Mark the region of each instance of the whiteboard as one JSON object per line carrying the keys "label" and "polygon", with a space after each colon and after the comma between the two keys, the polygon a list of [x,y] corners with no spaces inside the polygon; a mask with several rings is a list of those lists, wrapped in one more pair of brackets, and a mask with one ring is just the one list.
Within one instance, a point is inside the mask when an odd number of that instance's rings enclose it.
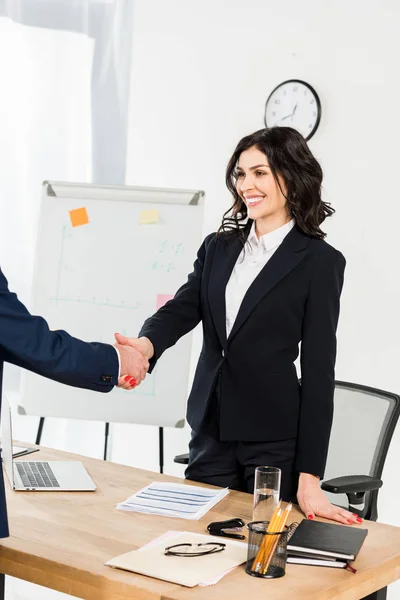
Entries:
{"label": "whiteboard", "polygon": [[[44,182],[42,196],[32,295],[31,311],[46,318],[51,329],[63,329],[84,340],[114,343],[114,331],[135,338],[144,321],[172,296],[185,281],[192,268],[201,241],[203,217],[203,191],[87,185]],[[23,371],[19,413],[33,415],[178,427],[184,426],[188,385],[192,335],[188,334],[164,354],[153,371],[137,389],[128,392],[115,388],[107,394],[73,388],[44,378],[27,371]]]}

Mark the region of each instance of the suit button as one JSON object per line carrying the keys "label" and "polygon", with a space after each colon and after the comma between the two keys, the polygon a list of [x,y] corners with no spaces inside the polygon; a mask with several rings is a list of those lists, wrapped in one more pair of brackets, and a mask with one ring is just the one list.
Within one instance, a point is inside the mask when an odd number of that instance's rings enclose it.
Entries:
{"label": "suit button", "polygon": [[222,351],[222,357],[226,356],[225,355],[225,353],[223,349]]}
{"label": "suit button", "polygon": [[112,376],[110,375],[102,375],[100,379],[101,381],[102,382],[107,383],[111,383],[112,379]]}

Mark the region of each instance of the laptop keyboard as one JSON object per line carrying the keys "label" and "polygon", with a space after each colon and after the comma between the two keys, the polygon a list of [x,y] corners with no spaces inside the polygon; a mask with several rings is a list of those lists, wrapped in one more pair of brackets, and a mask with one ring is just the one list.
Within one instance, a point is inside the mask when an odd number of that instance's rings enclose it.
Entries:
{"label": "laptop keyboard", "polygon": [[34,487],[45,488],[52,487],[56,488],[61,487],[50,466],[47,462],[21,462],[15,461],[14,463],[16,466],[24,487]]}

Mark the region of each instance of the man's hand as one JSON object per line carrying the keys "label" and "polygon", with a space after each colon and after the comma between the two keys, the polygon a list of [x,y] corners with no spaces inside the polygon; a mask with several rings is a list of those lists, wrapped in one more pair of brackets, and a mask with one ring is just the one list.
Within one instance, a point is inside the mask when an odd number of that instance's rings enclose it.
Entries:
{"label": "man's hand", "polygon": [[120,371],[120,377],[118,382],[123,381],[124,383],[124,389],[131,389],[141,383],[145,377],[149,367],[149,362],[138,350],[128,345],[124,345],[117,343],[115,346],[119,353],[121,362]]}
{"label": "man's hand", "polygon": [[[147,372],[149,365],[148,361],[154,354],[154,349],[153,345],[149,339],[145,337],[137,338],[129,338],[118,333],[116,333],[115,338],[117,342],[116,346],[119,350],[122,347],[128,351],[133,350],[140,355],[145,362]],[[137,379],[132,371],[123,371],[121,367],[121,375],[118,381],[118,387],[128,390],[135,386],[135,381],[132,382],[132,378]]]}

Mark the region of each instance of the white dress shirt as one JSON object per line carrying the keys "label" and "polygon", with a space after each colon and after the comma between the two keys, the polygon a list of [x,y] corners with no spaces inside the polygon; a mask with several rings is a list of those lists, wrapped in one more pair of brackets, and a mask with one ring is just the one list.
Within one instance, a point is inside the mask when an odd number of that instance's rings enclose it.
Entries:
{"label": "white dress shirt", "polygon": [[240,307],[246,293],[253,282],[272,256],[284,239],[294,226],[295,222],[294,219],[279,228],[269,233],[262,235],[258,240],[255,229],[255,222],[253,222],[247,241],[242,251],[239,256],[227,285],[225,297],[226,301],[226,329],[228,338],[232,329]]}
{"label": "white dress shirt", "polygon": [[118,379],[121,375],[121,359],[119,350],[114,346],[112,346],[115,350],[117,354],[118,360]]}

